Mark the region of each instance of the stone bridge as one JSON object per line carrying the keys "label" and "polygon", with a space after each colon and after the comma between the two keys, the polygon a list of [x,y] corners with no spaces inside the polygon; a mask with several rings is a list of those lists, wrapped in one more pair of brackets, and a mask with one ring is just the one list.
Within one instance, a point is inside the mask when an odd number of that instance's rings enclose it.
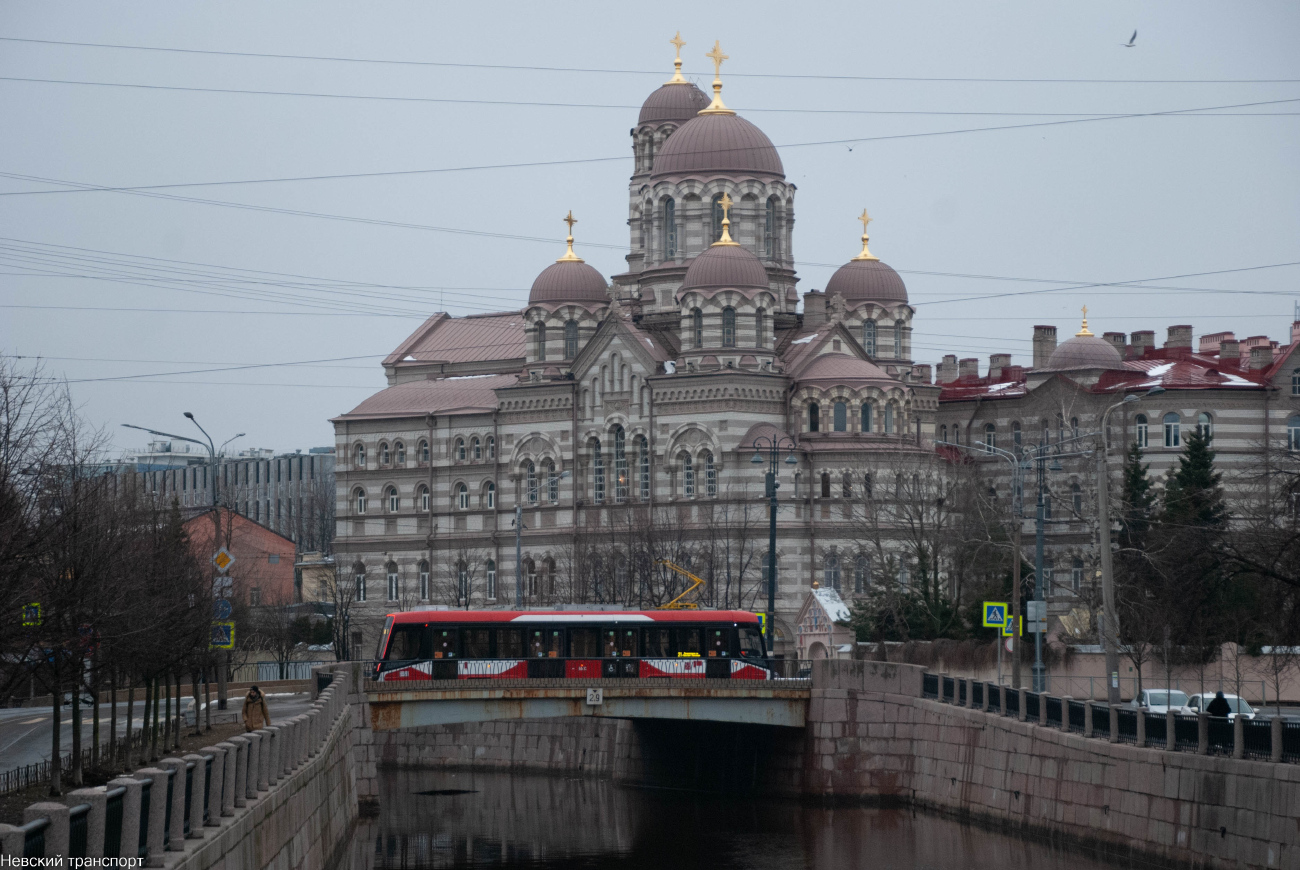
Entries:
{"label": "stone bridge", "polygon": [[774,681],[695,679],[495,680],[456,680],[409,683],[366,682],[370,726],[375,732],[474,722],[571,717],[596,717],[638,720],[682,720],[802,728],[806,726],[812,681],[790,679]]}

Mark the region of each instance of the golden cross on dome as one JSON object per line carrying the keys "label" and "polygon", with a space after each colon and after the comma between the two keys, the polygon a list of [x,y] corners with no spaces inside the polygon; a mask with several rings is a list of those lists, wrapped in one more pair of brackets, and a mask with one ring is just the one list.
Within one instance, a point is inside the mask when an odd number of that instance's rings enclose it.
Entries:
{"label": "golden cross on dome", "polygon": [[878,261],[879,258],[871,254],[868,248],[868,243],[869,237],[867,233],[868,224],[874,219],[869,216],[867,209],[864,208],[863,212],[857,219],[863,224],[862,245],[863,245],[861,253],[852,259],[855,261]]}
{"label": "golden cross on dome", "polygon": [[713,244],[716,246],[739,246],[731,237],[729,231],[730,226],[729,211],[734,202],[725,191],[722,196],[718,201],[718,205],[722,208],[723,215],[721,223],[721,233],[719,239]]}
{"label": "golden cross on dome", "polygon": [[699,112],[700,115],[720,114],[729,115],[736,114],[724,105],[721,98],[722,83],[720,77],[720,69],[723,61],[728,60],[729,56],[723,53],[720,47],[720,41],[716,41],[713,50],[705,55],[713,60],[715,68],[715,78],[713,82],[713,99],[709,106]]}
{"label": "golden cross on dome", "polygon": [[1075,336],[1092,336],[1095,335],[1088,330],[1087,316],[1088,309],[1086,305],[1081,308],[1083,317],[1081,330]]}
{"label": "golden cross on dome", "polygon": [[573,225],[579,221],[573,217],[571,209],[563,220],[568,226],[568,235],[566,239],[567,249],[566,254],[562,257],[556,260],[557,263],[568,262],[576,262],[580,263],[584,261],[575,255],[573,248],[574,237],[572,236]]}
{"label": "golden cross on dome", "polygon": [[673,77],[665,84],[689,84],[686,79],[682,76],[681,69],[682,65],[681,54],[681,49],[686,43],[680,36],[680,31],[678,31],[673,39],[668,41],[674,45],[676,50],[676,57],[674,62],[675,72]]}

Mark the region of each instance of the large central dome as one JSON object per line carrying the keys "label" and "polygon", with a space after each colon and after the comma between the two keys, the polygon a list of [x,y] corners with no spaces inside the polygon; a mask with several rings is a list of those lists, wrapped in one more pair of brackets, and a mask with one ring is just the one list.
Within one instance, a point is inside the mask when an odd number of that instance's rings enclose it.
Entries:
{"label": "large central dome", "polygon": [[784,178],[783,166],[776,149],[766,135],[753,124],[734,114],[700,114],[683,125],[669,138],[655,158],[651,178],[690,175],[713,175],[760,176]]}

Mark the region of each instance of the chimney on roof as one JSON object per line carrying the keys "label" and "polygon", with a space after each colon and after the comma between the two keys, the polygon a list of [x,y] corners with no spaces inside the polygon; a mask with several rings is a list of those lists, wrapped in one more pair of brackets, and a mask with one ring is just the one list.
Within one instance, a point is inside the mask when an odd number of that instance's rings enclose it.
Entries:
{"label": "chimney on roof", "polygon": [[1104,332],[1103,339],[1109,343],[1115,348],[1122,358],[1127,357],[1126,337],[1123,332]]}
{"label": "chimney on roof", "polygon": [[1004,369],[1010,365],[1011,355],[1006,353],[990,354],[989,371],[989,378],[990,382],[995,382],[999,380]]}
{"label": "chimney on roof", "polygon": [[1270,345],[1270,339],[1265,335],[1259,335],[1257,336],[1251,336],[1244,340],[1243,346],[1249,348],[1253,348],[1257,346],[1265,346]]}
{"label": "chimney on roof", "polygon": [[1154,346],[1154,331],[1150,330],[1143,330],[1131,332],[1131,344],[1134,349],[1134,356],[1139,357],[1145,356]]}
{"label": "chimney on roof", "polygon": [[967,358],[960,361],[959,376],[962,379],[971,378],[976,379],[979,377],[978,366],[978,358]]}
{"label": "chimney on roof", "polygon": [[1270,344],[1265,343],[1250,347],[1250,368],[1253,370],[1260,370],[1266,368],[1272,364],[1273,360],[1273,350]]}
{"label": "chimney on roof", "polygon": [[943,384],[951,383],[957,379],[958,373],[957,357],[953,354],[944,355],[942,362],[938,365],[937,378],[938,383]]}
{"label": "chimney on roof", "polygon": [[1186,348],[1192,348],[1192,326],[1188,325],[1177,325],[1168,327],[1167,334],[1167,339],[1164,345],[1165,349]]}
{"label": "chimney on roof", "polygon": [[1291,344],[1300,343],[1300,319],[1293,322],[1290,333]]}
{"label": "chimney on roof", "polygon": [[1223,342],[1234,338],[1233,332],[1219,332],[1217,333],[1203,335],[1200,339],[1198,345],[1198,353],[1205,354],[1214,354],[1218,353]]}
{"label": "chimney on roof", "polygon": [[1042,369],[1046,367],[1052,353],[1056,349],[1057,341],[1057,330],[1055,326],[1035,325],[1033,336],[1033,368]]}
{"label": "chimney on roof", "polygon": [[912,368],[913,383],[932,384],[931,367],[929,364],[914,364]]}
{"label": "chimney on roof", "polygon": [[804,295],[804,312],[803,327],[810,328],[819,326],[826,321],[826,299],[825,294],[813,289]]}
{"label": "chimney on roof", "polygon": [[1233,367],[1239,367],[1240,355],[1240,343],[1234,338],[1226,338],[1219,344],[1219,358],[1221,365],[1226,365],[1230,363]]}

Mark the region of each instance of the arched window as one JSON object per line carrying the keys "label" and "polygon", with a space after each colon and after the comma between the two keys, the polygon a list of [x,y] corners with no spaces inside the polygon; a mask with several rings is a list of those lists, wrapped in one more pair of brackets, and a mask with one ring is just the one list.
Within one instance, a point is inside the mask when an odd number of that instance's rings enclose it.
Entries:
{"label": "arched window", "polygon": [[491,510],[496,508],[496,488],[494,483],[488,482],[484,489],[484,508]]}
{"label": "arched window", "polygon": [[1287,440],[1288,450],[1295,452],[1300,450],[1300,415],[1294,415],[1287,420]]}
{"label": "arched window", "polygon": [[395,563],[389,562],[386,566],[387,592],[387,601],[398,601],[400,594],[400,584],[398,571]]}
{"label": "arched window", "polygon": [[1208,413],[1202,412],[1198,414],[1197,429],[1197,434],[1207,440],[1211,440],[1213,436],[1213,422],[1211,417]]}
{"label": "arched window", "polygon": [[1075,482],[1071,484],[1071,506],[1076,518],[1081,518],[1083,511],[1083,497],[1081,487],[1079,483]]}
{"label": "arched window", "polygon": [[469,507],[469,497],[467,485],[463,483],[459,483],[456,488],[457,509],[466,511]]}
{"label": "arched window", "polygon": [[722,194],[713,194],[711,209],[711,228],[710,243],[716,242],[722,238],[723,209],[721,204]]}
{"label": "arched window", "polygon": [[836,401],[833,405],[833,431],[839,432],[843,432],[847,431],[847,403],[843,401]]}
{"label": "arched window", "polygon": [[984,442],[985,452],[991,454],[996,446],[996,427],[994,423],[990,422],[985,425],[984,430]]}
{"label": "arched window", "polygon": [[896,321],[893,328],[893,338],[894,350],[893,354],[896,359],[903,359],[903,330],[904,328],[903,321]]}
{"label": "arched window", "polygon": [[863,323],[863,340],[864,348],[869,356],[874,358],[877,353],[877,326],[876,321],[869,319]]}
{"label": "arched window", "polygon": [[354,589],[354,600],[358,602],[366,602],[367,590],[365,575],[365,568],[363,564],[359,562],[353,565]]}
{"label": "arched window", "polygon": [[[390,449],[388,443],[381,441],[379,445],[379,460],[381,466],[389,466],[391,459]],[[280,470],[277,462],[277,472]]]}
{"label": "arched window", "polygon": [[366,493],[364,489],[359,488],[354,491],[354,500],[355,510],[357,514],[362,514],[366,513],[367,503]]}
{"label": "arched window", "polygon": [[546,341],[547,339],[545,323],[538,321],[536,328],[536,357],[538,361],[546,361]]}
{"label": "arched window", "polygon": [[755,322],[755,347],[766,347],[766,341],[765,337],[766,331],[766,318],[765,309],[759,308],[756,313]]}
{"label": "arched window", "polygon": [[454,444],[454,448],[456,460],[462,462],[466,460],[466,445],[464,439],[460,438],[457,438]]}
{"label": "arched window", "polygon": [[773,259],[775,255],[776,211],[775,198],[770,198],[766,201],[765,208],[764,237],[764,255],[769,259]]}
{"label": "arched window", "polygon": [[820,496],[823,498],[831,498],[831,480],[828,472],[822,472],[820,478]]}
{"label": "arched window", "polygon": [[462,559],[457,561],[456,565],[457,579],[457,595],[459,600],[463,602],[467,602],[469,597],[469,574],[468,565],[466,561]]}
{"label": "arched window", "polygon": [[723,309],[722,316],[722,343],[723,347],[736,347],[736,310],[729,306]]}
{"label": "arched window", "polygon": [[405,466],[406,460],[406,455],[404,443],[399,441],[394,444],[394,451],[396,459],[396,464],[399,466]]}
{"label": "arched window", "polygon": [[692,323],[692,335],[695,348],[700,348],[704,346],[703,327],[703,314],[701,309],[696,308],[691,311]]}
{"label": "arched window", "polygon": [[558,502],[558,494],[559,478],[557,474],[554,461],[550,460],[543,461],[542,472],[546,482],[546,495],[547,501],[554,503]]}
{"label": "arched window", "polygon": [[887,403],[884,408],[884,434],[889,435],[894,433],[894,407],[892,403]]}
{"label": "arched window", "polygon": [[683,470],[683,494],[687,497],[694,497],[695,493],[695,473],[692,460],[689,454],[682,454],[681,458]]}
{"label": "arched window", "polygon": [[946,424],[945,424],[939,427],[939,437],[938,439],[940,443],[946,443],[948,435],[947,436],[948,428]]}
{"label": "arched window", "polygon": [[1164,446],[1167,448],[1177,448],[1181,446],[1180,423],[1180,418],[1177,413],[1171,412],[1164,415],[1163,421],[1164,433]]}
{"label": "arched window", "polygon": [[606,486],[605,465],[599,441],[593,441],[593,470],[594,500],[598,503],[603,502],[605,498]]}
{"label": "arched window", "polygon": [[841,489],[841,496],[845,499],[851,499],[853,495],[852,488],[852,482],[851,475],[846,472],[842,474]]}
{"label": "arched window", "polygon": [[354,446],[354,465],[355,467],[364,469],[366,465],[366,455],[365,446],[359,443]]}
{"label": "arched window", "polygon": [[421,439],[418,444],[419,463],[428,464],[430,459],[429,450],[429,443],[427,440]]}
{"label": "arched window", "polygon": [[1146,449],[1149,445],[1148,418],[1142,414],[1137,414],[1135,420],[1135,440],[1138,447]]}
{"label": "arched window", "polygon": [[1072,559],[1071,572],[1071,585],[1072,591],[1076,594],[1081,593],[1084,570],[1084,564],[1082,559],[1076,557]]}
{"label": "arched window", "polygon": [[828,553],[824,559],[824,578],[823,587],[829,589],[833,589],[839,592],[841,583],[840,576],[840,565],[838,555],[834,553]]}
{"label": "arched window", "polygon": [[431,506],[430,492],[427,486],[422,485],[417,489],[420,511],[428,513]]}
{"label": "arched window", "polygon": [[712,453],[706,451],[703,456],[705,466],[706,488],[706,495],[713,497],[717,495],[717,473],[713,455]]}
{"label": "arched window", "polygon": [[869,556],[864,553],[859,553],[856,558],[854,568],[854,593],[859,595],[866,594],[871,583],[871,561]]}
{"label": "arched window", "polygon": [[1023,445],[1023,435],[1020,422],[1014,420],[1011,424],[1012,443],[1014,449],[1018,454]]}
{"label": "arched window", "polygon": [[614,459],[615,463],[616,501],[621,504],[627,500],[629,487],[627,459],[626,455],[625,432],[621,426],[616,426],[613,433],[614,441]]}
{"label": "arched window", "polygon": [[564,326],[564,359],[571,360],[575,358],[578,350],[578,324],[576,320],[569,319]]}
{"label": "arched window", "polygon": [[675,201],[670,198],[664,201],[663,206],[663,260],[673,260],[677,255],[677,229],[675,219]]}
{"label": "arched window", "polygon": [[808,427],[810,432],[818,432],[820,424],[820,409],[818,403],[814,402],[808,405]]}
{"label": "arched window", "polygon": [[421,600],[428,600],[430,596],[430,569],[429,562],[422,560],[418,564],[417,568],[419,580],[419,595]]}
{"label": "arched window", "polygon": [[1079,419],[1073,416],[1070,420],[1070,430],[1071,438],[1077,438],[1079,435]]}
{"label": "arched window", "polygon": [[530,460],[525,463],[525,497],[528,503],[532,504],[536,504],[538,500],[538,484],[535,464]]}
{"label": "arched window", "polygon": [[637,440],[638,444],[638,477],[640,498],[647,501],[650,497],[650,457],[647,442],[644,436],[639,436]]}
{"label": "arched window", "polygon": [[389,486],[386,492],[387,510],[391,513],[398,512],[400,505],[400,500],[398,490],[393,486]]}
{"label": "arched window", "polygon": [[470,454],[475,461],[480,461],[482,458],[482,446],[478,437],[472,437],[470,444]]}
{"label": "arched window", "polygon": [[494,600],[497,596],[497,570],[495,561],[489,558],[485,564],[486,588],[486,597]]}
{"label": "arched window", "polygon": [[555,592],[556,563],[553,557],[548,557],[543,560],[542,569],[542,573],[544,577],[544,587],[546,594],[554,596]]}
{"label": "arched window", "polygon": [[1291,394],[1293,395],[1300,396],[1300,368],[1298,368],[1293,370],[1291,381]]}
{"label": "arched window", "polygon": [[860,413],[861,420],[860,421],[862,433],[871,433],[873,430],[873,407],[872,403],[864,401],[861,406]]}
{"label": "arched window", "polygon": [[496,457],[496,446],[495,437],[489,436],[486,440],[486,458],[493,461]]}

